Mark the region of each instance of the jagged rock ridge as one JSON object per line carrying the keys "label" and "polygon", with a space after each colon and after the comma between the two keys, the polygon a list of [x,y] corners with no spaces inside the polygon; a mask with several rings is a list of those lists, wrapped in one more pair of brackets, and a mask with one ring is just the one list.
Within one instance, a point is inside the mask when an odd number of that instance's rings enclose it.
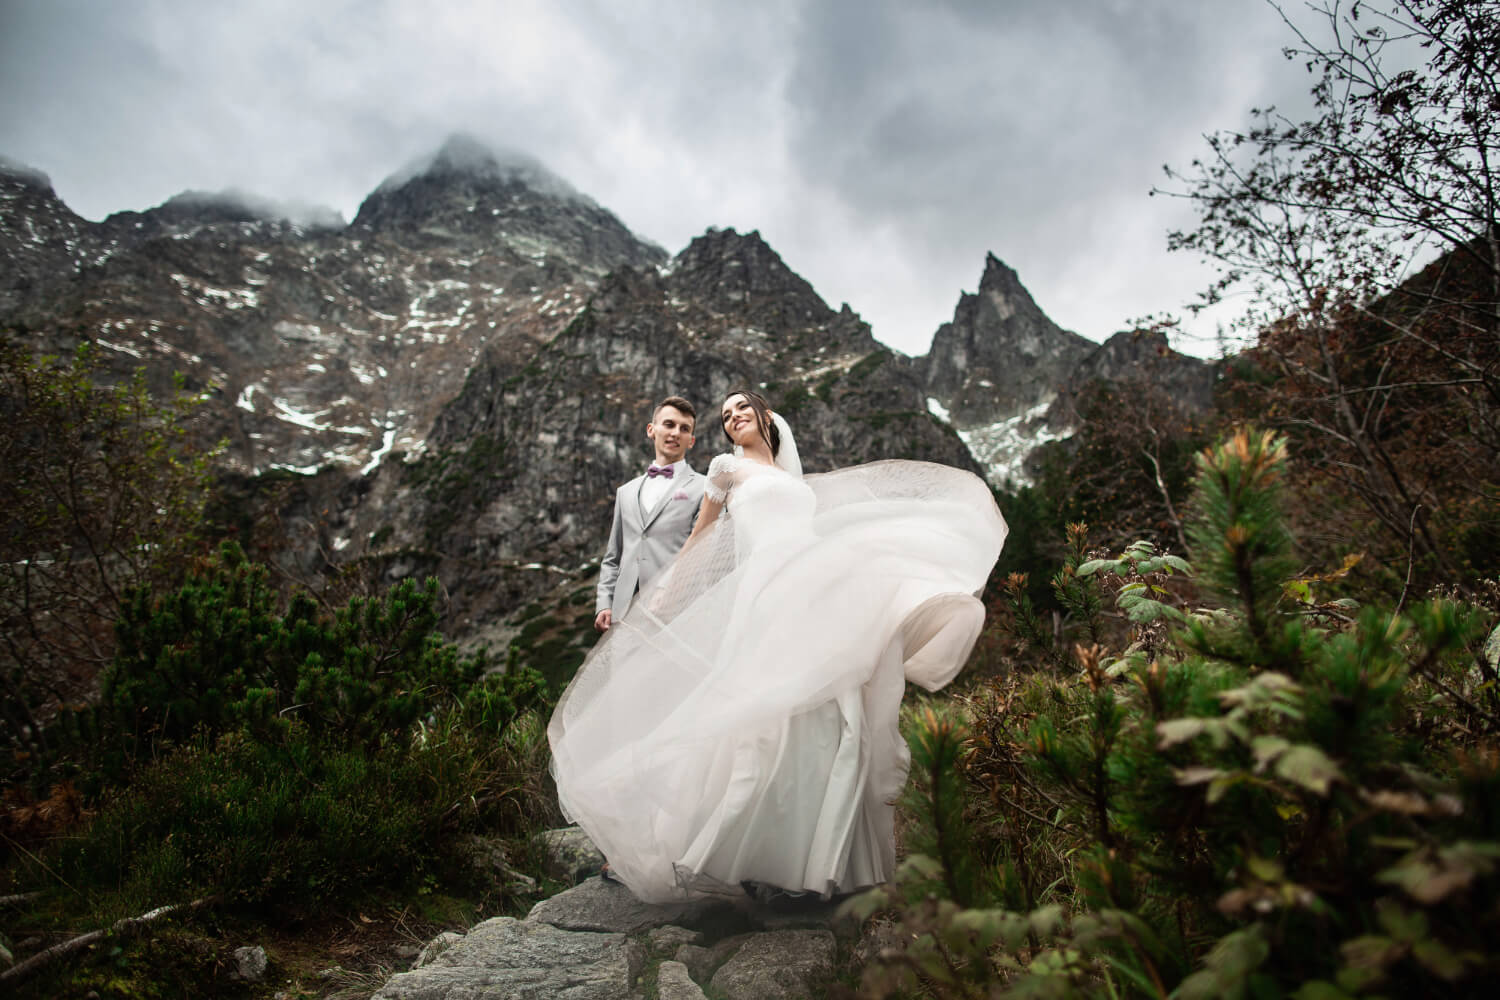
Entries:
{"label": "jagged rock ridge", "polygon": [[91,223],[70,210],[57,196],[47,175],[0,156],[0,264],[0,317],[8,317],[23,304],[37,297],[61,275],[72,275],[92,247],[89,237]]}
{"label": "jagged rock ridge", "polygon": [[1129,330],[1116,333],[1082,360],[1060,385],[1048,411],[1048,420],[1054,426],[1071,426],[1077,421],[1077,404],[1093,383],[1146,383],[1172,400],[1177,407],[1188,413],[1202,413],[1212,408],[1218,371],[1215,364],[1182,354],[1172,349],[1165,334],[1159,330]]}
{"label": "jagged rock ridge", "polygon": [[1144,379],[1170,391],[1187,410],[1199,412],[1211,406],[1214,366],[1170,350],[1163,334],[1138,331],[1119,332],[1102,346],[1061,328],[1044,314],[1011,268],[990,253],[976,294],[962,293],[952,321],[939,327],[928,354],[912,360],[913,366],[922,373],[932,411],[955,428],[994,485],[1028,482],[1027,459],[1040,445],[1069,436],[1076,423],[1076,400],[1093,382]]}
{"label": "jagged rock ridge", "polygon": [[112,236],[139,239],[177,232],[186,232],[206,223],[286,223],[304,230],[343,230],[347,223],[339,212],[325,206],[294,202],[279,202],[244,191],[231,189],[222,191],[187,191],[172,197],[161,205],[143,212],[126,211],[115,213],[106,220]]}
{"label": "jagged rock ridge", "polygon": [[1058,434],[1044,419],[1058,387],[1097,344],[1057,326],[1037,305],[1014,271],[990,253],[976,294],[962,293],[952,320],[938,328],[927,356],[916,361],[923,374],[933,412],[952,423],[993,482],[1022,478],[1023,461],[1033,448]]}
{"label": "jagged rock ridge", "polygon": [[952,320],[938,328],[925,361],[925,379],[929,390],[966,427],[1011,415],[1017,407],[1029,407],[1047,398],[1070,371],[1098,345],[1075,333],[1059,328],[1037,305],[1014,270],[989,253],[976,294],[962,293]]}

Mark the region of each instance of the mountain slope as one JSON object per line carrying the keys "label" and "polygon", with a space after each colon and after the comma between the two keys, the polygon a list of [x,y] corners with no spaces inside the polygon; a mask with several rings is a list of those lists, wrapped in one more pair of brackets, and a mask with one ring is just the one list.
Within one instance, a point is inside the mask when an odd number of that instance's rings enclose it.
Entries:
{"label": "mountain slope", "polygon": [[1211,407],[1215,366],[1170,350],[1162,334],[1121,332],[1102,345],[1060,328],[1047,317],[1021,283],[1015,271],[992,255],[987,255],[977,294],[962,293],[952,320],[938,328],[928,354],[911,361],[923,378],[932,412],[951,423],[994,485],[1027,482],[1026,459],[1044,443],[1067,437],[1076,423],[1075,400],[1092,382],[1142,379],[1165,386],[1189,412],[1201,412]]}
{"label": "mountain slope", "polygon": [[276,469],[311,470],[331,464],[366,470],[393,448],[418,452],[443,405],[456,394],[483,345],[525,353],[544,343],[576,315],[601,275],[613,267],[663,261],[664,252],[631,236],[611,215],[534,173],[535,189],[465,139],[446,144],[423,170],[409,171],[382,184],[347,230],[327,211],[296,210],[307,224],[267,216],[283,210],[243,195],[183,195],[147,212],[119,213],[96,225],[74,216],[49,189],[16,171],[0,174],[0,203],[29,223],[5,230],[37,233],[33,239],[0,244],[11,279],[2,318],[48,350],[68,349],[79,338],[93,339],[125,369],[144,364],[162,389],[172,371],[182,372],[188,388],[208,397],[201,414],[205,439],[228,441],[227,466],[250,474]]}
{"label": "mountain slope", "polygon": [[603,549],[614,489],[650,460],[645,431],[654,401],[671,393],[687,395],[699,408],[697,443],[688,458],[700,470],[727,445],[717,424],[717,404],[735,386],[759,387],[792,424],[808,472],[882,458],[918,458],[974,469],[973,461],[953,432],[926,412],[922,386],[913,373],[873,339],[866,324],[848,310],[835,312],[755,234],[723,230],[697,238],[663,270],[623,268],[606,278],[583,313],[530,358],[491,348],[476,363],[462,392],[437,421],[427,456],[417,462],[381,468],[381,502],[366,505],[342,527],[353,545],[377,537],[392,560],[421,560],[445,578],[463,582],[451,589],[457,618],[476,627],[556,586],[587,579]]}

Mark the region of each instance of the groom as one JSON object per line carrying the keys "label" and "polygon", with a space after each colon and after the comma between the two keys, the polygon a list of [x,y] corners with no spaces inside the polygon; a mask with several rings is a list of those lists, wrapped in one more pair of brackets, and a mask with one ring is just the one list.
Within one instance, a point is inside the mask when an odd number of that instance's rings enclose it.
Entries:
{"label": "groom", "polygon": [[654,460],[646,472],[623,485],[616,492],[611,531],[601,566],[597,592],[595,628],[603,633],[626,612],[634,596],[677,554],[689,536],[703,497],[705,479],[688,465],[683,458],[694,442],[695,408],[681,396],[668,396],[656,406],[646,432],[654,447]]}

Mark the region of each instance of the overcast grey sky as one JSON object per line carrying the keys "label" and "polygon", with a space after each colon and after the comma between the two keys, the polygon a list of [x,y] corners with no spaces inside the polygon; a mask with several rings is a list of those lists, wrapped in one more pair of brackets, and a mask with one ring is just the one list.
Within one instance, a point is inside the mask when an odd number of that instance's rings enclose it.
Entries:
{"label": "overcast grey sky", "polygon": [[[273,198],[327,204],[351,219],[365,193],[456,130],[533,156],[619,216],[634,231],[674,253],[709,226],[755,229],[835,307],[846,300],[888,345],[920,355],[963,291],[974,291],[988,250],[1012,265],[1045,312],[1063,326],[1100,341],[1142,314],[1179,309],[1208,279],[1201,261],[1165,251],[1166,230],[1192,221],[1181,202],[1147,196],[1166,162],[1181,166],[1203,150],[1202,133],[1246,124],[1251,106],[1300,103],[1308,80],[1279,54],[1290,36],[1265,0],[757,0],[753,3],[628,0],[0,0],[0,154],[46,171],[62,199],[87,218],[152,206],[183,190],[238,188]],[[1177,347],[1212,355],[1213,320],[1198,320]]]}

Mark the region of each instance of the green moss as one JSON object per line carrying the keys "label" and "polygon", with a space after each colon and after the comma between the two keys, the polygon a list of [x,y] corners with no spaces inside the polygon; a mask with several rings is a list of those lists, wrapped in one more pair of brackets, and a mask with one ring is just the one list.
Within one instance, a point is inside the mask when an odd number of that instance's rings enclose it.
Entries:
{"label": "green moss", "polygon": [[172,996],[251,996],[249,987],[226,983],[218,964],[223,943],[191,926],[166,926],[153,928],[152,933],[133,939],[129,937],[110,937],[71,963],[60,963],[38,979],[21,985],[19,997],[79,997],[96,996],[153,999]]}
{"label": "green moss", "polygon": [[788,416],[795,415],[809,404],[813,398],[804,384],[798,383],[789,387],[781,396],[779,401],[774,408],[779,412]]}
{"label": "green moss", "polygon": [[528,644],[534,640],[541,634],[562,624],[561,620],[551,615],[547,615],[529,620],[521,630],[517,641],[523,644]]}
{"label": "green moss", "polygon": [[881,430],[897,421],[907,421],[925,416],[925,414],[915,411],[877,411],[873,413],[861,415],[851,415],[849,419],[865,424],[873,430]]}
{"label": "green moss", "polygon": [[514,647],[517,651],[517,661],[538,672],[545,681],[549,692],[555,697],[567,686],[586,656],[586,650],[571,644],[572,636],[568,634],[557,634],[527,647],[518,642]]}
{"label": "green moss", "polygon": [[465,510],[473,509],[494,493],[505,466],[507,451],[505,442],[492,434],[480,434],[471,440],[465,449],[447,451],[426,456],[407,467],[411,482],[422,489],[423,496],[434,508],[425,530],[427,542],[433,546]]}
{"label": "green moss", "polygon": [[404,465],[407,481],[415,486],[424,487],[437,480],[449,462],[452,452],[436,452],[423,455]]}
{"label": "green moss", "polygon": [[882,365],[894,357],[888,349],[880,348],[866,356],[849,369],[849,377],[855,381],[862,381]]}

